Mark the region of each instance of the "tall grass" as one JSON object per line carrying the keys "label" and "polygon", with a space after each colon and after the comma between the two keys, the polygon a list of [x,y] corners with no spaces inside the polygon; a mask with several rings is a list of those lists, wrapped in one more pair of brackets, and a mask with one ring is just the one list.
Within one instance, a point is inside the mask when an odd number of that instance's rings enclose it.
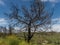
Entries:
{"label": "tall grass", "polygon": [[60,45],[60,33],[56,33],[52,35],[48,35],[42,34],[44,35],[40,34],[35,34],[33,38],[31,40],[30,44],[29,44],[25,41],[23,37],[18,37],[15,35],[11,35],[7,36],[4,38],[0,37],[0,45]]}

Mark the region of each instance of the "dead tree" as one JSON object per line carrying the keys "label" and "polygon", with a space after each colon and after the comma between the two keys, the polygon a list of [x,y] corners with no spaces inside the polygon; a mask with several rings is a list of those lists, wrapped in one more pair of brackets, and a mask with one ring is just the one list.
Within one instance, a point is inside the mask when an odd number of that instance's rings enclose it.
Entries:
{"label": "dead tree", "polygon": [[9,35],[12,35],[14,33],[12,32],[14,29],[10,24],[8,28],[9,28]]}
{"label": "dead tree", "polygon": [[[10,19],[11,19],[16,22],[18,22],[13,24],[21,24],[21,26],[23,25],[22,29],[26,30],[28,31],[23,31],[28,33],[27,34],[26,36],[25,33],[24,34],[25,41],[26,39],[28,42],[29,43],[31,39],[34,35],[34,34],[37,30],[39,26],[39,28],[45,28],[44,29],[49,27],[49,26],[51,23],[51,19],[52,13],[50,13],[47,11],[45,9],[44,3],[39,0],[34,0],[32,4],[31,4],[29,8],[25,7],[26,6],[22,6],[22,14],[23,12],[22,16],[19,12],[19,10],[17,6],[13,5],[13,9],[11,14],[9,14]],[[22,27],[20,27],[20,28],[21,28]],[[42,29],[40,29],[40,30],[41,30]],[[33,30],[33,31],[32,32],[32,30]]]}
{"label": "dead tree", "polygon": [[7,34],[7,28],[5,27],[3,27],[3,36],[5,37]]}

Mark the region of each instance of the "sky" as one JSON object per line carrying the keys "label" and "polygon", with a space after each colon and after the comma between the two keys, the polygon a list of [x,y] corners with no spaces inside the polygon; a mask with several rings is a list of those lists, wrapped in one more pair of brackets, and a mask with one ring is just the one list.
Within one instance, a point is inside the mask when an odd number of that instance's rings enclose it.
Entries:
{"label": "sky", "polygon": [[[8,22],[5,18],[7,17],[3,14],[7,12],[8,14],[10,11],[10,10],[12,2],[16,5],[18,4],[20,9],[21,7],[21,5],[27,5],[25,6],[29,7],[29,2],[32,0],[0,0],[0,26],[7,26]],[[55,23],[52,25],[52,29],[58,32],[60,32],[60,0],[41,0],[41,1],[46,3],[49,8],[52,7],[50,8],[54,8],[54,13],[52,17],[52,23]]]}

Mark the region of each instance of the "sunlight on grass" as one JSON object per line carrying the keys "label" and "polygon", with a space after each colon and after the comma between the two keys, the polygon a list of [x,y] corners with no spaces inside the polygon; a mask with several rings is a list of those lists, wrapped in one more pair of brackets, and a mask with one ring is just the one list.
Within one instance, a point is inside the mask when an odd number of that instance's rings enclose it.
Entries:
{"label": "sunlight on grass", "polygon": [[55,34],[57,35],[53,35],[47,36],[41,35],[40,38],[38,34],[37,36],[35,35],[32,39],[30,43],[27,43],[22,36],[22,38],[20,37],[15,36],[17,35],[11,35],[7,36],[4,38],[0,37],[0,45],[56,45],[54,44],[58,45],[58,41],[60,43],[59,39],[60,40],[59,36],[60,38],[59,34]]}

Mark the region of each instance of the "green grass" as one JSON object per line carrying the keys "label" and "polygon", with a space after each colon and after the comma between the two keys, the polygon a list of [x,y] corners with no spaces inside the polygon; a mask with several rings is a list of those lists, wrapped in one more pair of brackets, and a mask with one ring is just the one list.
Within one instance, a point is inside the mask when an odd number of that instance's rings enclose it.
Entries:
{"label": "green grass", "polygon": [[39,33],[39,35],[37,32],[31,40],[30,44],[28,44],[28,43],[24,41],[24,39],[22,35],[20,36],[13,35],[7,36],[4,38],[0,37],[0,45],[60,45],[60,33],[48,34],[42,33],[44,34]]}

